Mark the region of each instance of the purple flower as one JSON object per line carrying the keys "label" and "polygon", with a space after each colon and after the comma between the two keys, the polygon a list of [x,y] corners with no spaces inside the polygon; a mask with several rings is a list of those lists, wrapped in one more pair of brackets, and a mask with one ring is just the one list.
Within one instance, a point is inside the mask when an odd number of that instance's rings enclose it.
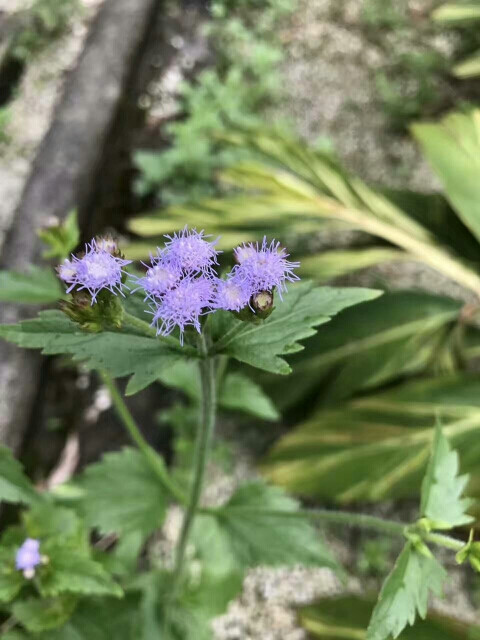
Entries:
{"label": "purple flower", "polygon": [[42,563],[42,558],[39,551],[40,547],[39,541],[35,539],[27,538],[18,550],[16,554],[15,565],[17,570],[22,570],[26,578],[33,577],[37,566]]}
{"label": "purple flower", "polygon": [[176,287],[168,290],[163,296],[155,308],[154,313],[153,324],[157,326],[157,335],[168,335],[178,326],[180,330],[180,340],[183,345],[183,333],[186,327],[191,325],[200,333],[200,316],[207,312],[212,305],[214,295],[215,283],[212,279],[201,276],[197,278],[186,276],[180,281]]}
{"label": "purple flower", "polygon": [[239,311],[249,304],[252,293],[249,283],[234,275],[226,280],[219,280],[217,285],[213,307],[216,309],[222,309],[230,311]]}
{"label": "purple flower", "polygon": [[261,245],[251,243],[238,247],[235,251],[235,255],[239,264],[235,266],[232,272],[236,279],[243,281],[246,286],[250,287],[251,296],[261,291],[270,291],[275,287],[279,290],[280,299],[282,299],[282,292],[286,290],[286,281],[294,282],[300,278],[292,270],[299,267],[299,262],[291,262],[287,260],[288,254],[285,249],[280,247],[280,243],[273,240],[268,244],[265,236]]}
{"label": "purple flower", "polygon": [[165,258],[173,265],[182,270],[188,274],[201,272],[205,274],[211,273],[214,265],[218,264],[217,259],[218,252],[214,247],[218,239],[211,242],[206,241],[205,238],[211,236],[204,236],[204,231],[197,232],[196,229],[189,230],[187,225],[183,230],[171,236],[165,236],[169,240],[166,244]]}
{"label": "purple flower", "polygon": [[67,294],[77,286],[79,290],[86,289],[92,297],[92,304],[96,301],[96,297],[101,290],[106,289],[114,293],[122,293],[122,277],[124,273],[123,267],[132,262],[113,255],[93,240],[90,244],[86,246],[85,254],[80,258],[72,255],[72,260],[66,260],[58,269],[59,277],[70,285],[67,290]]}
{"label": "purple flower", "polygon": [[136,279],[136,282],[139,286],[133,292],[141,288],[145,291],[147,298],[151,298],[160,297],[179,282],[183,274],[181,269],[167,260],[158,248],[158,257],[151,257],[151,265],[147,270],[145,276]]}

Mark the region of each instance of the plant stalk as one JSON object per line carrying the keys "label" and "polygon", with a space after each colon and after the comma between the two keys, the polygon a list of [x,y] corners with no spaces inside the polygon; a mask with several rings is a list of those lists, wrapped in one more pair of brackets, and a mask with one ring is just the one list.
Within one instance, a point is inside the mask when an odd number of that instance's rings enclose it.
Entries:
{"label": "plant stalk", "polygon": [[111,376],[105,371],[99,371],[103,382],[108,389],[114,406],[119,418],[126,429],[130,437],[144,456],[147,462],[165,488],[176,500],[182,504],[187,504],[187,499],[180,488],[171,479],[163,463],[154,450],[145,439],[141,433],[132,415]]}
{"label": "plant stalk", "polygon": [[184,518],[176,552],[174,575],[174,587],[178,585],[182,573],[188,541],[195,516],[198,511],[204,483],[206,469],[215,425],[216,409],[216,384],[215,361],[212,357],[208,357],[208,348],[203,332],[199,339],[199,349],[203,358],[199,361],[202,389],[201,420],[197,434],[195,449],[193,482],[190,497]]}

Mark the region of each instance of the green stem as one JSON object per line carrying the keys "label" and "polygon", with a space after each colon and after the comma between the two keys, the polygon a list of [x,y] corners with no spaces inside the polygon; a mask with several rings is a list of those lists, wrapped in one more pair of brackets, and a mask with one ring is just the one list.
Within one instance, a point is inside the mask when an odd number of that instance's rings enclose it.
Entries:
{"label": "green stem", "polygon": [[172,481],[164,465],[162,460],[144,438],[118,389],[112,377],[105,371],[100,371],[100,375],[104,384],[108,389],[115,409],[120,419],[130,436],[132,440],[143,454],[146,460],[163,485],[176,500],[182,504],[186,504],[187,500],[181,489]]}
{"label": "green stem", "polygon": [[185,553],[195,516],[198,510],[204,482],[208,456],[214,431],[216,411],[216,389],[215,362],[213,358],[208,357],[208,349],[204,335],[202,333],[199,339],[199,349],[203,357],[199,364],[202,384],[202,396],[201,419],[196,439],[194,465],[194,473],[191,494],[184,518],[177,548],[174,572],[174,585],[178,585],[182,573],[185,557]]}
{"label": "green stem", "polygon": [[[295,518],[315,520],[348,526],[352,526],[379,531],[387,535],[404,537],[406,533],[412,525],[390,520],[386,520],[372,515],[353,512],[322,509],[302,509],[295,511],[272,510],[262,509],[260,515],[281,518]],[[465,544],[463,541],[441,534],[432,532],[417,532],[424,541],[446,548],[457,551],[463,548]],[[259,509],[244,507],[221,507],[216,509],[212,508],[201,509],[201,512],[211,515],[216,515],[230,511],[240,515],[259,515]]]}

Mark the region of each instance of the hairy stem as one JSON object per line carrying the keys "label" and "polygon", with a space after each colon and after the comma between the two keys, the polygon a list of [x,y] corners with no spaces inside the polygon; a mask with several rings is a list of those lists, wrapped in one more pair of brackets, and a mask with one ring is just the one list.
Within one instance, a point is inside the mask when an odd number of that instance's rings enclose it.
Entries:
{"label": "hairy stem", "polygon": [[[302,509],[295,511],[272,510],[262,509],[260,514],[264,517],[268,516],[282,518],[308,519],[368,529],[378,531],[391,536],[403,536],[416,525],[413,525],[385,519],[371,515],[345,511],[322,509]],[[456,551],[464,548],[465,542],[440,533],[416,531],[424,541]],[[247,515],[258,514],[258,509],[246,507],[220,507],[216,509],[201,509],[203,513],[213,515],[223,512],[233,511],[238,515],[243,514]]]}
{"label": "hairy stem", "polygon": [[132,415],[111,376],[105,371],[100,371],[100,375],[105,385],[108,389],[117,414],[132,440],[143,454],[147,462],[165,488],[176,500],[182,504],[186,504],[187,500],[181,489],[172,481],[163,463],[152,447],[150,446],[141,433]]}
{"label": "hairy stem", "polygon": [[177,585],[181,577],[189,537],[195,516],[198,510],[202,492],[208,458],[214,430],[216,410],[216,388],[215,363],[214,359],[208,356],[208,350],[205,337],[202,333],[199,339],[199,349],[203,357],[199,364],[202,384],[202,395],[201,420],[197,434],[195,449],[194,472],[191,493],[183,522],[176,553],[174,576],[174,584]]}

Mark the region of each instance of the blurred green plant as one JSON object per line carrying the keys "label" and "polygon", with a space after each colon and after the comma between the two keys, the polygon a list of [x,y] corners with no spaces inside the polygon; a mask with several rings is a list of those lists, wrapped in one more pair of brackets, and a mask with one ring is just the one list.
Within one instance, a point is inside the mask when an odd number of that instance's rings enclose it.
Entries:
{"label": "blurred green plant", "polygon": [[261,124],[261,111],[281,94],[281,82],[278,68],[283,56],[278,33],[282,20],[295,7],[295,0],[248,0],[238,3],[216,0],[210,7],[212,19],[205,29],[216,60],[215,66],[199,73],[193,82],[182,83],[180,100],[185,117],[166,126],[165,130],[171,141],[171,146],[160,153],[144,150],[134,153],[134,162],[140,173],[134,186],[139,196],[157,192],[166,203],[187,201],[217,193],[213,174],[219,169],[228,166],[241,157],[238,149],[224,148],[220,141],[212,136],[213,131],[221,130],[233,124]]}
{"label": "blurred green plant", "polygon": [[[467,2],[447,3],[437,8],[432,15],[434,21],[440,24],[450,26],[456,26],[462,31],[472,29],[478,33],[478,23],[480,20],[480,2],[470,0]],[[480,49],[454,64],[452,71],[455,76],[462,79],[474,78],[480,75]]]}

